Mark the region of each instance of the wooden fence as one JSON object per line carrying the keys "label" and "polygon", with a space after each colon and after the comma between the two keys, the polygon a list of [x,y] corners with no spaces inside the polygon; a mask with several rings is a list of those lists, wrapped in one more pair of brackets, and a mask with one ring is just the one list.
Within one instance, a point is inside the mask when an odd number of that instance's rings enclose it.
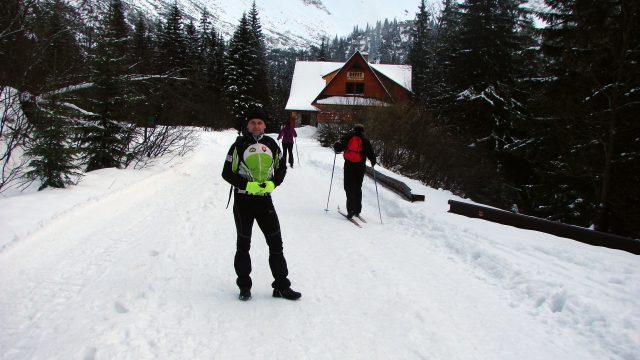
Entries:
{"label": "wooden fence", "polygon": [[591,230],[586,228],[570,225],[560,223],[510,212],[474,204],[466,203],[453,200],[448,200],[450,207],[449,212],[473,218],[478,218],[497,223],[513,226],[524,229],[539,231],[562,237],[569,238],[587,244],[621,250],[640,255],[640,240],[615,235]]}
{"label": "wooden fence", "polygon": [[367,166],[366,170],[366,174],[370,177],[374,178],[374,170],[375,172],[375,179],[378,183],[402,196],[405,199],[411,202],[420,201],[425,201],[425,195],[420,195],[412,194],[411,189],[404,183],[398,180],[392,178],[379,172],[368,166]]}

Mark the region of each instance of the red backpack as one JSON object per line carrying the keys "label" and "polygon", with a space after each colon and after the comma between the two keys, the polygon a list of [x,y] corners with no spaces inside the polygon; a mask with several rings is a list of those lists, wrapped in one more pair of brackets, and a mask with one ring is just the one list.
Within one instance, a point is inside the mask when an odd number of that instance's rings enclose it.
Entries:
{"label": "red backpack", "polygon": [[362,153],[363,142],[361,137],[355,135],[350,138],[347,144],[346,150],[343,155],[344,159],[349,161],[355,163],[361,162],[363,158]]}

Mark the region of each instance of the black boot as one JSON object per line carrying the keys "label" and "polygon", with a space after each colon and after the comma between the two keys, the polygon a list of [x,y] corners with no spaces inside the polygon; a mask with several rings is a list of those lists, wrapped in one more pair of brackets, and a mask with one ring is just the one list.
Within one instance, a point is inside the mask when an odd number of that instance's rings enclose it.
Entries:
{"label": "black boot", "polygon": [[251,299],[251,293],[250,289],[240,289],[239,300],[243,301],[247,301]]}
{"label": "black boot", "polygon": [[297,300],[301,297],[301,293],[295,291],[290,288],[285,288],[287,289],[274,289],[273,293],[273,297],[280,298],[284,298],[290,300]]}

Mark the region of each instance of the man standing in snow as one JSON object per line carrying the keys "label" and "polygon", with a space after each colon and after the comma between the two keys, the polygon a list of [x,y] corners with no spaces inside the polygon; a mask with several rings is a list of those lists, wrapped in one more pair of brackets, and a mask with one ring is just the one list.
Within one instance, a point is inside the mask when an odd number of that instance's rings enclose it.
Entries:
{"label": "man standing in snow", "polygon": [[287,161],[287,154],[289,157],[289,162],[291,167],[293,167],[294,161],[293,154],[294,138],[298,136],[294,128],[291,127],[290,122],[287,122],[284,128],[280,131],[277,139],[279,140],[282,139],[283,151],[283,155],[284,163],[288,162]]}
{"label": "man standing in snow", "polygon": [[364,126],[360,124],[356,124],[351,132],[347,134],[339,141],[334,144],[333,148],[336,153],[344,152],[343,156],[345,160],[344,167],[344,187],[346,194],[347,217],[350,219],[354,216],[359,216],[362,209],[362,191],[361,189],[366,168],[366,159],[369,158],[372,168],[376,163],[376,157],[370,142],[364,135]]}
{"label": "man standing in snow", "polygon": [[269,251],[269,264],[274,280],[272,284],[274,297],[296,300],[300,298],[301,294],[291,289],[291,283],[288,279],[288,269],[284,254],[279,222],[270,194],[283,181],[286,174],[286,164],[281,158],[281,151],[276,141],[264,135],[266,114],[261,108],[253,108],[246,113],[246,127],[229,150],[221,176],[234,187],[234,202],[233,211],[237,233],[237,248],[234,261],[234,266],[237,276],[237,284],[240,290],[239,299],[245,301],[251,299],[251,261],[249,253],[251,242],[252,227],[255,220],[265,236]]}

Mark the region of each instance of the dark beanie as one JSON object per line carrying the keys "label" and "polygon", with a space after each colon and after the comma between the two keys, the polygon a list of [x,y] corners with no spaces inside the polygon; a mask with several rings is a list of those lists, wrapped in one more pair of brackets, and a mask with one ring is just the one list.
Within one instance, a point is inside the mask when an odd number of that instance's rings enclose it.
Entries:
{"label": "dark beanie", "polygon": [[364,131],[364,126],[361,124],[355,124],[353,128],[353,130],[357,133],[363,133]]}
{"label": "dark beanie", "polygon": [[262,107],[254,106],[253,106],[246,111],[245,116],[245,122],[246,122],[251,119],[261,119],[265,122],[268,118],[268,117],[266,113]]}

